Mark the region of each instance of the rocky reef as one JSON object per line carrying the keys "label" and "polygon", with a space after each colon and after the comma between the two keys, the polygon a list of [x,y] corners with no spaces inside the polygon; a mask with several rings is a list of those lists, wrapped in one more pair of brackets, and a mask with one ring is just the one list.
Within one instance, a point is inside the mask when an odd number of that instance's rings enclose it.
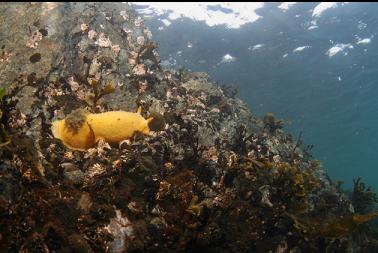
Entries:
{"label": "rocky reef", "polygon": [[[206,73],[194,73],[183,70],[170,70],[161,68],[158,46],[152,39],[152,34],[128,3],[14,3],[0,5],[0,44],[1,48],[0,71],[1,97],[0,170],[0,247],[3,252],[349,252],[378,252],[378,243],[365,223],[377,216],[362,200],[376,201],[376,195],[357,180],[354,201],[363,212],[357,215],[350,199],[328,178],[321,165],[298,140],[282,130],[284,122],[269,114],[262,118],[256,117],[230,87],[216,85]],[[51,134],[52,121],[64,118],[76,109],[85,109],[92,113],[120,110],[135,112],[140,106],[144,118],[161,116],[153,135],[134,134],[133,138],[112,146],[103,141],[86,151],[71,150]]]}

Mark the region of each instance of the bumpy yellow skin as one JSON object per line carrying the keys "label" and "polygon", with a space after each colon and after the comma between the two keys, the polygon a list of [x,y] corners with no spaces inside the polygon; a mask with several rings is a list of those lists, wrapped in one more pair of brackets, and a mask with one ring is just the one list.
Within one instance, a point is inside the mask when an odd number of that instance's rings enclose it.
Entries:
{"label": "bumpy yellow skin", "polygon": [[94,146],[98,140],[103,139],[107,142],[112,144],[116,144],[123,140],[131,138],[136,132],[140,132],[144,134],[150,134],[150,130],[148,124],[153,118],[145,119],[140,115],[140,111],[140,110],[136,113],[121,111],[113,111],[95,114],[86,114],[86,122],[76,131],[69,128],[65,122],[65,119],[53,122],[52,128],[52,132],[55,138],[62,140],[67,147],[77,150],[85,150]]}
{"label": "bumpy yellow skin", "polygon": [[131,138],[135,132],[140,132],[144,134],[149,134],[150,132],[148,125],[149,120],[144,119],[140,114],[122,111],[113,111],[109,112],[95,114],[89,114],[87,117],[87,121],[93,130],[95,134],[97,140],[101,138],[105,139],[108,143],[117,143],[123,140]]}
{"label": "bumpy yellow skin", "polygon": [[95,135],[93,131],[86,122],[77,132],[76,132],[69,128],[66,123],[64,119],[53,122],[52,128],[52,132],[54,137],[61,140],[66,146],[72,149],[79,150],[83,151],[91,147],[95,144],[96,140]]}

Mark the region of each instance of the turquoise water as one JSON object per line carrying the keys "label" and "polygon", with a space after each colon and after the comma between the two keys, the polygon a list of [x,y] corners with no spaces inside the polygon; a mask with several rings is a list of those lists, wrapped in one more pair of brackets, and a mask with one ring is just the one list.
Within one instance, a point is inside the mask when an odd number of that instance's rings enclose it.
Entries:
{"label": "turquoise water", "polygon": [[[333,180],[344,180],[346,188],[352,186],[352,179],[361,176],[366,183],[378,189],[378,97],[378,45],[376,36],[378,31],[378,3],[360,3],[336,4],[317,15],[320,3],[297,3],[286,9],[278,8],[279,3],[269,3],[254,11],[260,16],[259,20],[244,24],[237,28],[230,28],[223,24],[211,26],[204,20],[198,21],[188,17],[174,19],[169,17],[172,11],[151,15],[147,22],[160,46],[160,53],[167,66],[177,68],[183,66],[195,71],[206,71],[221,84],[234,84],[238,87],[240,96],[256,114],[263,115],[267,112],[274,112],[277,117],[291,121],[284,129],[296,136],[301,132],[306,145],[314,144],[312,151],[315,158],[322,162]],[[232,13],[232,9],[219,5],[213,5],[207,10]],[[164,19],[171,21],[168,26],[164,24]],[[141,11],[147,6],[137,6]]]}

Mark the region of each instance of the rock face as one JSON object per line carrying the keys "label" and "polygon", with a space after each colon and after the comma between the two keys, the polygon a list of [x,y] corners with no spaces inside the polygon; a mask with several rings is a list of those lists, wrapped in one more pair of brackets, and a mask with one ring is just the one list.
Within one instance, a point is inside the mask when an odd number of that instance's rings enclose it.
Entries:
{"label": "rock face", "polygon": [[[322,252],[371,251],[374,245],[361,237],[353,237],[354,230],[346,226],[343,235],[331,226],[340,217],[353,215],[353,207],[327,178],[319,162],[312,160],[310,154],[299,146],[299,142],[282,131],[280,121],[259,119],[226,87],[216,86],[206,73],[193,73],[162,69],[156,45],[149,30],[128,4],[116,3],[42,3],[20,4],[0,4],[0,35],[1,42],[0,83],[9,90],[1,105],[3,129],[13,142],[0,149],[1,162],[0,179],[0,247],[8,252],[273,252]],[[164,116],[164,127],[152,136],[135,135],[133,139],[112,147],[103,142],[85,152],[68,150],[60,141],[53,138],[50,129],[52,121],[65,116],[75,109],[84,108],[93,113],[114,110],[136,111],[139,105],[145,118],[156,112]]]}

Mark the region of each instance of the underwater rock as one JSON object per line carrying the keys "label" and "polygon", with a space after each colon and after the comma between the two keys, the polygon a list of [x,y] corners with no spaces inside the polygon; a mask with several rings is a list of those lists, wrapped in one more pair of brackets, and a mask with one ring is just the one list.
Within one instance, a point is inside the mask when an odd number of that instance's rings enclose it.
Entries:
{"label": "underwater rock", "polygon": [[15,180],[13,168],[9,161],[4,161],[6,162],[0,162],[0,168],[2,172],[1,174],[2,176],[0,180],[0,200],[2,208],[7,208],[8,204],[10,203],[14,203],[19,195],[21,189],[20,188],[17,184]]}
{"label": "underwater rock", "polygon": [[17,97],[14,98],[18,100],[17,107],[17,109],[19,109],[21,113],[25,114],[23,115],[28,115],[32,113],[32,107],[34,103],[39,99],[36,98],[36,94],[37,88],[35,88],[31,86],[26,86],[18,93]]}
{"label": "underwater rock", "polygon": [[83,192],[78,202],[77,207],[78,208],[82,209],[84,213],[88,213],[93,205],[93,203],[90,196],[87,192]]}
{"label": "underwater rock", "polygon": [[112,218],[111,218],[110,222],[105,228],[114,238],[114,239],[110,244],[110,252],[119,253],[126,252],[124,251],[128,248],[127,246],[126,237],[134,237],[134,231],[133,226],[129,219],[127,217],[123,217],[120,210],[116,210],[116,217]]}
{"label": "underwater rock", "polygon": [[68,240],[72,250],[75,252],[81,252],[79,253],[89,252],[93,252],[90,246],[87,242],[81,235],[77,234],[73,234],[69,236]]}
{"label": "underwater rock", "polygon": [[[282,122],[269,116],[265,120],[254,115],[243,101],[237,98],[234,90],[216,85],[207,74],[162,68],[156,44],[152,40],[151,33],[128,3],[49,3],[19,4],[0,4],[0,13],[4,14],[0,23],[0,34],[9,34],[9,27],[15,30],[4,41],[5,46],[13,54],[0,63],[0,81],[9,91],[1,103],[1,123],[12,141],[0,147],[0,212],[1,218],[0,235],[2,248],[9,252],[210,252],[327,252],[367,252],[376,245],[360,221],[352,222],[346,233],[331,233],[342,227],[342,218],[329,227],[322,228],[319,221],[331,221],[338,217],[354,217],[368,221],[376,216],[357,216],[350,201],[329,179],[321,164],[307,155],[299,140],[285,133]],[[114,111],[135,112],[140,106],[143,119],[154,117],[160,119],[150,128],[157,133],[146,135],[135,133],[113,147],[102,139],[86,150],[70,150],[58,139],[54,138],[51,128],[55,120],[64,118],[77,109],[85,109],[92,115]],[[360,211],[368,211],[376,196],[356,180],[356,197],[364,201],[353,200]],[[79,120],[70,121],[73,129],[86,122]],[[30,55],[40,54],[41,58],[35,56],[30,63]],[[124,131],[120,126],[112,134]],[[110,129],[104,128],[106,135]]]}
{"label": "underwater rock", "polygon": [[76,185],[80,185],[83,183],[84,179],[84,173],[72,163],[62,163],[61,166],[64,170],[63,173],[64,177]]}

